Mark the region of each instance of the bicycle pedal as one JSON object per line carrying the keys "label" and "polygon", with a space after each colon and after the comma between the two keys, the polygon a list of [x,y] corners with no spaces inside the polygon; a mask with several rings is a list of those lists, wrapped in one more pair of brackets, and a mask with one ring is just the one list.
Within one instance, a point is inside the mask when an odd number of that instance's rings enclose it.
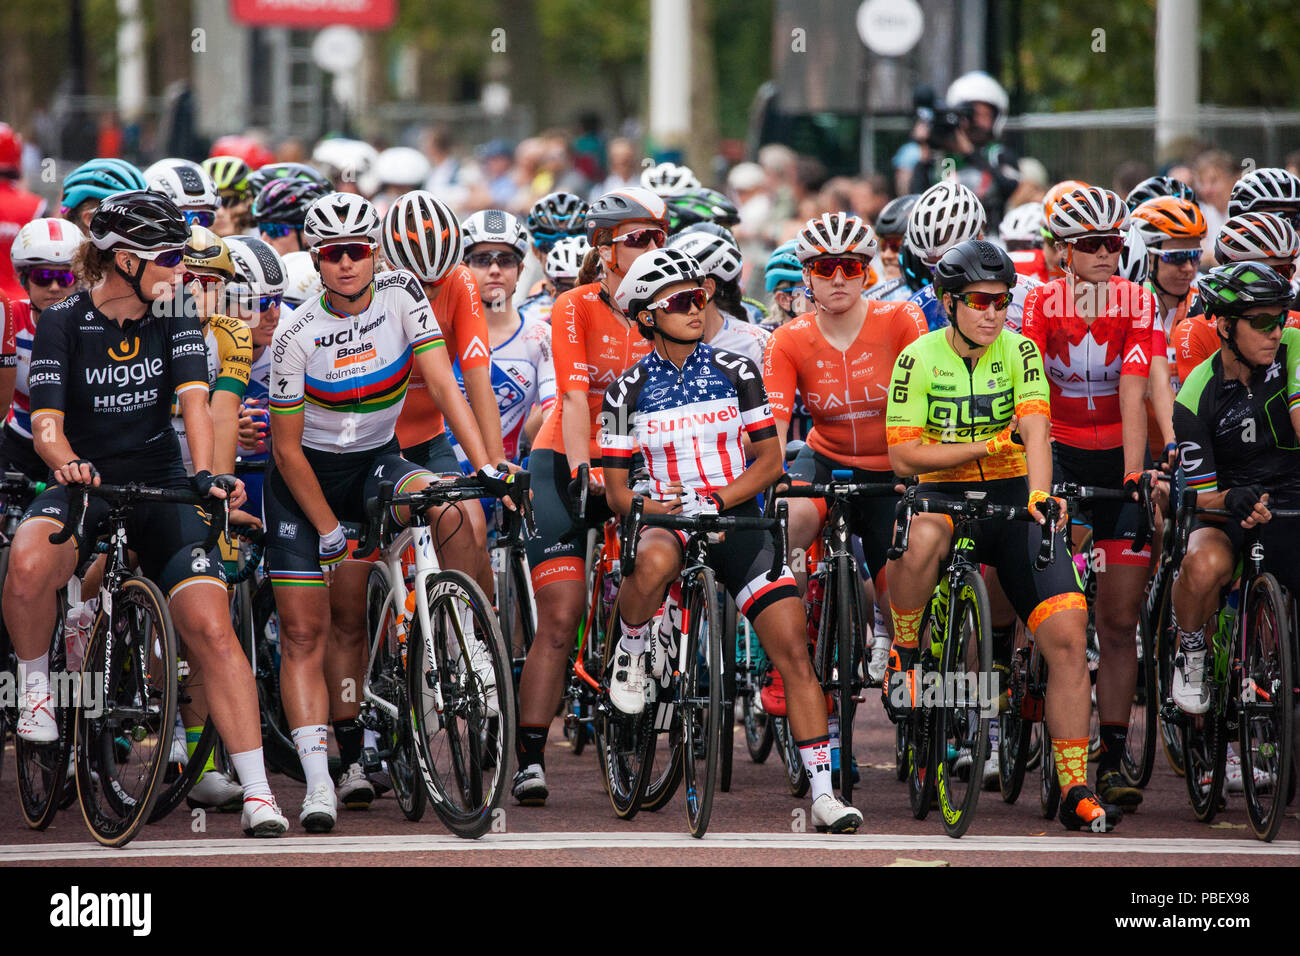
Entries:
{"label": "bicycle pedal", "polygon": [[364,773],[372,773],[379,772],[382,768],[382,760],[377,750],[372,747],[366,747],[362,749],[361,760],[361,765]]}

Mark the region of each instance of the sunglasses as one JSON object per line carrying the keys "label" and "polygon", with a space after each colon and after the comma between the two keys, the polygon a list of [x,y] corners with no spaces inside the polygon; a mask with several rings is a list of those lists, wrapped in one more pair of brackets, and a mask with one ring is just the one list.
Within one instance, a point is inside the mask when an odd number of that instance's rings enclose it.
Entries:
{"label": "sunglasses", "polygon": [[146,251],[128,250],[141,259],[153,262],[157,265],[166,268],[173,268],[182,262],[184,255],[184,249],[171,249],[167,250],[160,250]]}
{"label": "sunglasses", "polygon": [[533,246],[542,252],[547,252],[561,239],[567,237],[570,233],[560,232],[547,232],[539,231],[532,234]]}
{"label": "sunglasses", "polygon": [[198,226],[206,228],[210,228],[215,221],[215,212],[204,210],[184,210],[183,215],[187,223],[192,226]]}
{"label": "sunglasses", "polygon": [[1123,247],[1124,242],[1123,237],[1116,235],[1096,235],[1094,236],[1087,236],[1074,240],[1072,244],[1076,250],[1088,254],[1096,254],[1103,249],[1108,253],[1113,254],[1118,253]]}
{"label": "sunglasses", "polygon": [[1288,317],[1288,311],[1284,309],[1278,313],[1266,313],[1247,316],[1243,317],[1254,330],[1264,333],[1270,333],[1285,323]]}
{"label": "sunglasses", "polygon": [[184,273],[183,282],[187,285],[193,282],[197,282],[206,290],[210,288],[219,288],[225,281],[224,277],[217,275],[209,274],[193,273],[188,271]]}
{"label": "sunglasses", "polygon": [[280,305],[283,300],[283,294],[264,296],[255,299],[248,300],[256,312],[264,312],[268,311],[273,307]]}
{"label": "sunglasses", "polygon": [[638,230],[615,238],[611,242],[618,243],[625,243],[629,248],[638,249],[645,248],[651,245],[662,248],[666,241],[666,234],[662,229],[652,228]]}
{"label": "sunglasses", "polygon": [[903,236],[878,236],[881,249],[896,253],[901,251],[903,240]]}
{"label": "sunglasses", "polygon": [[1181,266],[1189,263],[1198,265],[1202,258],[1202,250],[1194,249],[1190,250],[1179,250],[1157,253],[1161,262],[1177,266]]}
{"label": "sunglasses", "polygon": [[281,223],[259,223],[257,229],[262,235],[269,239],[278,239],[286,237],[294,231],[295,227],[289,224]]}
{"label": "sunglasses", "polygon": [[669,314],[687,314],[692,311],[702,310],[707,302],[707,296],[704,290],[698,289],[685,290],[649,304],[645,309],[652,310],[660,310]]}
{"label": "sunglasses", "polygon": [[821,278],[830,279],[835,275],[836,271],[840,271],[845,279],[855,279],[861,277],[865,272],[866,264],[862,259],[854,257],[827,257],[813,260],[809,265],[812,274]]}
{"label": "sunglasses", "polygon": [[995,311],[1005,311],[1011,304],[1013,297],[1013,293],[1009,291],[1004,293],[976,292],[960,293],[953,293],[953,298],[964,303],[967,307],[976,311],[983,311],[992,306]]}
{"label": "sunglasses", "polygon": [[375,248],[375,244],[360,242],[346,242],[320,246],[317,251],[320,257],[326,261],[332,263],[339,263],[345,255],[355,263],[370,256]]}
{"label": "sunglasses", "polygon": [[808,287],[801,285],[792,285],[790,286],[777,288],[774,292],[781,293],[788,293],[792,298],[800,296],[807,298],[811,298],[811,291]]}
{"label": "sunglasses", "polygon": [[56,283],[64,287],[70,287],[76,283],[76,277],[73,271],[47,268],[32,268],[26,274],[28,282],[40,287],[47,287]]}
{"label": "sunglasses", "polygon": [[489,268],[493,265],[499,265],[503,270],[509,268],[518,268],[522,262],[522,258],[512,251],[492,251],[474,252],[465,257],[466,263],[472,267],[483,269]]}
{"label": "sunglasses", "polygon": [[1294,279],[1296,271],[1296,264],[1293,262],[1287,262],[1287,263],[1276,265],[1272,267],[1280,276],[1289,281]]}

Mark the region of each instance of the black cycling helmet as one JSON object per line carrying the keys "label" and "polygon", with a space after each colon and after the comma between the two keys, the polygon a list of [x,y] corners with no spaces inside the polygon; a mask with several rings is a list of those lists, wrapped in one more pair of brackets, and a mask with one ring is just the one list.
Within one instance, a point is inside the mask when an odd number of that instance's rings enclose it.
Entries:
{"label": "black cycling helmet", "polygon": [[289,225],[296,229],[302,229],[308,208],[318,199],[333,191],[330,187],[306,180],[290,178],[272,180],[259,191],[252,205],[251,214],[256,224],[271,223]]}
{"label": "black cycling helmet", "polygon": [[1246,261],[1216,267],[1198,280],[1199,295],[1207,314],[1217,317],[1236,318],[1255,307],[1262,306],[1288,307],[1294,296],[1289,283],[1271,267],[1258,262]]}
{"label": "black cycling helmet", "polygon": [[931,268],[927,266],[921,256],[914,251],[910,243],[905,237],[902,244],[899,262],[900,271],[908,287],[914,291],[919,291],[931,283],[933,276]]}
{"label": "black cycling helmet", "polygon": [[1011,288],[1016,284],[1016,271],[1013,263],[1006,251],[991,242],[984,240],[968,240],[947,251],[934,267],[933,282],[937,292],[959,292],[974,283],[985,281],[1001,282]]}
{"label": "black cycling helmet", "polygon": [[104,198],[88,224],[91,240],[98,249],[105,250],[151,251],[185,247],[190,237],[190,227],[180,210],[168,196],[148,190],[135,190],[113,194]]}
{"label": "black cycling helmet", "polygon": [[1180,180],[1169,176],[1157,175],[1145,179],[1132,189],[1125,198],[1125,203],[1131,211],[1143,202],[1155,198],[1170,196],[1196,203],[1196,195],[1193,188]]}
{"label": "black cycling helmet", "polygon": [[531,208],[525,222],[525,227],[537,245],[552,244],[557,240],[566,236],[582,234],[588,204],[576,194],[560,191],[556,191],[541,197]]}
{"label": "black cycling helmet", "polygon": [[874,226],[877,236],[901,236],[906,233],[910,212],[921,194],[912,193],[901,196],[892,200],[883,207],[876,220]]}
{"label": "black cycling helmet", "polygon": [[592,203],[585,216],[584,223],[589,238],[599,229],[613,229],[624,222],[643,221],[656,223],[666,230],[668,213],[664,200],[648,189],[633,186],[618,189],[605,194]]}
{"label": "black cycling helmet", "polygon": [[282,162],[265,165],[247,175],[248,188],[253,196],[259,195],[262,189],[273,180],[280,179],[302,180],[316,183],[324,188],[327,193],[333,191],[333,186],[323,174],[310,165],[294,162]]}
{"label": "black cycling helmet", "polygon": [[725,194],[706,187],[697,187],[669,195],[664,199],[668,208],[669,232],[676,233],[695,224],[706,222],[716,223],[723,226],[733,225],[739,222],[739,213],[737,207]]}
{"label": "black cycling helmet", "polygon": [[679,234],[701,233],[724,239],[734,245],[739,245],[731,231],[726,227],[715,222],[700,222],[683,228]]}

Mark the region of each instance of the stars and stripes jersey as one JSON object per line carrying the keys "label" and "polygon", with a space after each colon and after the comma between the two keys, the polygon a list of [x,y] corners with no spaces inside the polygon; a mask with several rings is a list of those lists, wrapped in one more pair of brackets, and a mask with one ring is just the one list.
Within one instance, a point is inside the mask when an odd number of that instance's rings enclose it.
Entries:
{"label": "stars and stripes jersey", "polygon": [[299,308],[289,324],[280,323],[271,346],[272,360],[268,405],[273,414],[304,414],[303,446],[321,451],[354,452],[380,448],[391,440],[403,404],[416,355],[446,343],[419,281],[410,272],[396,270],[376,275],[370,306],[355,316],[336,313],[326,303],[325,294]]}
{"label": "stars and stripes jersey", "polygon": [[749,358],[699,343],[680,368],[653,351],[616,378],[606,391],[601,416],[600,445],[605,467],[627,469],[637,448],[643,452],[651,480],[651,494],[657,501],[666,499],[665,487],[676,481],[702,495],[725,487],[737,479],[745,468],[742,433],[754,443],[776,437],[776,427],[758,366]]}
{"label": "stars and stripes jersey", "polygon": [[[489,336],[477,284],[471,271],[465,265],[457,265],[438,288],[430,304],[448,349],[449,358],[459,363],[462,370],[488,367],[490,360]],[[444,433],[445,427],[441,410],[436,406],[418,369],[413,369],[406,393],[406,401],[397,421],[396,432],[401,448],[410,448]]]}
{"label": "stars and stripes jersey", "polygon": [[[1028,292],[1042,284],[1036,278],[1018,272],[1015,284],[1011,291],[1013,296],[1011,304],[1008,308],[1005,323],[1006,327],[1014,332],[1020,333],[1022,329],[1024,307]],[[928,327],[931,331],[943,328],[950,324],[941,299],[937,294],[933,285],[928,285],[911,295],[910,301],[921,308],[925,316]]]}
{"label": "stars and stripes jersey", "polygon": [[1207,493],[1258,483],[1275,497],[1300,498],[1300,443],[1292,426],[1291,411],[1300,406],[1300,330],[1285,328],[1273,364],[1255,371],[1248,385],[1224,376],[1221,352],[1200,364],[1185,378],[1174,405],[1173,423],[1188,488]]}
{"label": "stars and stripes jersey", "polygon": [[1049,383],[1053,440],[1078,449],[1106,449],[1122,447],[1122,427],[1118,386],[1122,375],[1149,376],[1152,352],[1165,353],[1164,332],[1155,324],[1156,305],[1153,295],[1132,282],[1114,275],[1109,279],[1107,311],[1089,322],[1077,316],[1073,291],[1066,276],[1030,290],[1025,302],[1022,332],[1039,347]]}
{"label": "stars and stripes jersey", "polygon": [[[32,439],[29,388],[29,373],[36,321],[29,299],[12,303],[8,313],[9,321],[5,326],[13,332],[14,353],[13,360],[16,367],[16,376],[12,401],[5,420],[6,426],[25,439]],[[0,357],[0,366],[6,365],[5,357]]]}

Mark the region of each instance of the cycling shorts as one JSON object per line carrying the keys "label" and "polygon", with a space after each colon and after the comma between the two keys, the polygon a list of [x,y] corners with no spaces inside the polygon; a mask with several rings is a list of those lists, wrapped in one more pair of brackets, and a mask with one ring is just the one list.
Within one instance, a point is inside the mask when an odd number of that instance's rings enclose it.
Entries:
{"label": "cycling shorts", "polygon": [[527,540],[527,551],[534,590],[538,594],[545,585],[567,581],[585,582],[585,568],[586,528],[600,529],[612,513],[601,495],[588,495],[587,518],[584,526],[579,526],[571,514],[576,505],[569,494],[570,468],[566,456],[551,449],[534,449],[529,458],[530,488],[533,494],[533,508],[537,534]]}
{"label": "cycling shorts", "polygon": [[[1265,549],[1264,570],[1272,573],[1291,595],[1300,595],[1300,534],[1300,523],[1290,519],[1275,519],[1258,527],[1258,539]],[[1243,529],[1238,520],[1198,515],[1193,524],[1193,531],[1206,527],[1216,528],[1227,536],[1234,558],[1238,560],[1242,558],[1247,529]],[[1270,507],[1287,510],[1300,508],[1300,500],[1293,496],[1277,498],[1270,494]]]}
{"label": "cycling shorts", "polygon": [[[218,546],[205,550],[202,544],[210,529],[207,513],[196,505],[165,502],[137,502],[125,522],[128,547],[137,556],[141,574],[157,583],[169,600],[182,590],[196,584],[213,584],[226,591],[226,578]],[[51,533],[64,528],[70,509],[70,497],[67,487],[55,485],[35,498],[24,515],[23,524],[38,522],[49,527]],[[78,563],[85,561],[92,553],[96,535],[109,513],[109,504],[102,499],[90,496],[83,525],[87,532],[78,543]],[[158,483],[161,488],[191,490],[189,480],[183,479]]]}
{"label": "cycling shorts", "polygon": [[[848,529],[861,539],[867,570],[872,578],[876,579],[886,563],[886,553],[890,545],[896,508],[900,495],[890,495],[875,497],[862,497],[853,502],[848,509]],[[899,481],[893,473],[850,468],[814,451],[809,445],[805,445],[788,467],[789,474],[795,483],[822,484],[832,481],[832,470],[848,469],[852,472],[851,482],[878,483]],[[828,511],[825,499],[809,499],[816,505],[820,522],[825,523]]]}
{"label": "cycling shorts", "polygon": [[[1084,505],[1084,514],[1073,519],[1077,524],[1090,524],[1093,531],[1093,548],[1101,550],[1109,564],[1147,567],[1151,554],[1149,545],[1136,555],[1130,549],[1140,523],[1140,513],[1137,501],[1095,500]],[[1081,449],[1052,442],[1054,483],[1069,482],[1111,489],[1122,489],[1124,475],[1122,448],[1100,449]]]}
{"label": "cycling shorts", "polygon": [[[1086,610],[1085,597],[1063,532],[1057,532],[1054,562],[1041,572],[1034,567],[1042,536],[1038,523],[989,519],[972,524],[976,561],[997,568],[999,582],[1019,617],[1033,631],[1051,615],[1063,610]],[[1024,507],[1028,498],[1027,478],[1019,477],[972,483],[939,483],[918,485],[918,496],[933,500],[962,500],[966,491],[975,490],[987,493],[987,500],[995,504]]]}
{"label": "cycling shorts", "polygon": [[[303,449],[327,502],[352,539],[365,520],[365,501],[377,495],[381,481],[392,481],[399,495],[416,478],[431,477],[426,469],[401,457],[396,438],[380,448],[349,453]],[[325,586],[319,559],[319,534],[293,496],[285,480],[272,463],[268,467],[263,489],[263,507],[265,534],[264,566],[274,586]]]}
{"label": "cycling shorts", "polygon": [[463,470],[448,436],[444,431],[426,441],[401,450],[401,455],[409,461],[420,464],[434,474],[461,474]]}

